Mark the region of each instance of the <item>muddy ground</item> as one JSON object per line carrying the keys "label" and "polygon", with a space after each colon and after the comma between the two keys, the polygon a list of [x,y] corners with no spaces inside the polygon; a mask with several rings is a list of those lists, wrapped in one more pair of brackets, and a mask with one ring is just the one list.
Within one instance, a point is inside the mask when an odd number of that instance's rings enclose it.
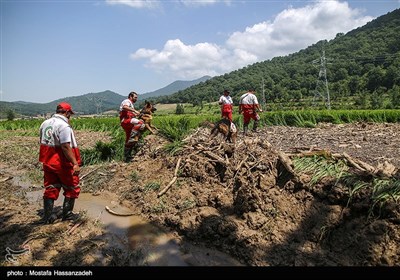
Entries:
{"label": "muddy ground", "polygon": [[[286,166],[283,156],[299,152],[323,150],[325,154],[348,155],[373,167],[388,165],[393,167],[389,176],[399,179],[400,157],[400,124],[357,123],[341,125],[321,124],[316,128],[269,127],[245,137],[240,134],[234,150],[231,145],[221,143],[220,138],[210,139],[208,128],[199,128],[185,140],[186,146],[174,156],[166,154],[162,147],[168,142],[157,134],[145,137],[145,144],[131,163],[114,162],[82,168],[82,191],[98,195],[109,193],[117,195],[119,203],[136,215],[171,232],[184,251],[190,254],[190,247],[183,245],[188,242],[227,253],[243,265],[262,266],[400,266],[400,214],[399,203],[393,200],[381,207],[372,207],[368,192],[358,194],[349,202],[349,188],[328,177],[311,186],[309,174],[296,174]],[[0,259],[0,266],[59,266],[126,266],[145,265],[139,247],[132,248],[123,242],[111,242],[112,237],[95,219],[84,216],[78,223],[58,222],[52,225],[36,224],[40,217],[41,203],[29,201],[26,197],[27,192],[41,189],[41,170],[37,162],[38,140],[36,136],[23,136],[17,132],[1,131],[0,143],[0,251],[4,258]],[[109,141],[109,137],[101,133],[77,131],[76,135],[81,148],[93,147],[97,140]],[[8,248],[21,251],[30,248],[28,253],[18,255],[14,261],[6,258]],[[197,261],[188,265],[208,265]],[[373,180],[363,172],[364,180]],[[359,173],[353,166],[348,169]]]}

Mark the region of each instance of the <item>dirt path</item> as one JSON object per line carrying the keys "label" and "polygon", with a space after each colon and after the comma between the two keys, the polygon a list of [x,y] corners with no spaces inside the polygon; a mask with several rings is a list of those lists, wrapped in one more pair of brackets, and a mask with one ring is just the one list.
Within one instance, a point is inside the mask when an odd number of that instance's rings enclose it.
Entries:
{"label": "dirt path", "polygon": [[[107,191],[117,194],[122,205],[148,221],[172,231],[183,241],[187,240],[228,253],[244,265],[265,266],[334,266],[338,265],[351,266],[384,265],[395,266],[400,264],[400,225],[399,204],[394,202],[377,214],[369,215],[370,201],[361,193],[347,206],[350,190],[327,179],[311,187],[295,181],[281,166],[278,155],[279,151],[291,152],[294,148],[315,147],[338,153],[346,152],[351,156],[376,166],[386,160],[400,168],[400,124],[367,124],[333,125],[325,124],[314,129],[283,127],[267,127],[252,137],[239,137],[234,155],[229,158],[229,146],[219,145],[218,139],[209,139],[209,129],[199,129],[187,140],[188,146],[175,156],[166,155],[161,148],[166,141],[156,136],[147,136],[145,145],[130,164],[114,162],[94,167],[83,167],[83,174],[98,168],[82,181],[82,190],[96,194]],[[11,132],[8,138],[4,133],[0,140],[0,245],[0,252],[6,252],[6,247],[17,244],[30,246],[30,253],[18,258],[18,265],[123,265],[132,266],[141,264],[138,252],[132,252],[123,247],[111,246],[106,233],[95,221],[87,220],[74,230],[69,239],[54,236],[68,236],[71,226],[65,222],[52,225],[35,225],[41,206],[29,202],[23,197],[27,190],[40,189],[40,167],[37,163],[37,139],[33,137],[14,137]],[[77,137],[80,145],[93,146],[96,133],[80,132]],[[17,175],[29,175],[28,179],[37,183],[24,189],[11,178]],[[163,196],[158,193],[172,181],[179,157],[181,159],[177,180]],[[0,259],[0,265],[8,266],[14,264]],[[272,143],[271,148],[263,138]]]}

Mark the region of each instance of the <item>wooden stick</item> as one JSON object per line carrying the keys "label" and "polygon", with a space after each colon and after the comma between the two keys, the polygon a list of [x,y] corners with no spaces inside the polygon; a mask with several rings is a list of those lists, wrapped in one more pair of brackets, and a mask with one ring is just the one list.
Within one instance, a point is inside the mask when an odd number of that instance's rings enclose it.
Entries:
{"label": "wooden stick", "polygon": [[330,151],[324,150],[315,150],[311,151],[301,151],[297,153],[287,153],[285,154],[289,157],[304,157],[317,155],[326,157],[327,158],[332,156],[332,154]]}
{"label": "wooden stick", "polygon": [[279,159],[284,166],[287,170],[289,172],[296,177],[296,174],[292,167],[292,162],[288,156],[284,153],[283,152],[279,152],[278,155]]}
{"label": "wooden stick", "polygon": [[179,171],[179,166],[181,161],[181,157],[179,157],[175,168],[174,176],[177,177],[178,169]]}
{"label": "wooden stick", "polygon": [[248,159],[248,154],[238,165],[235,169],[235,173],[240,169],[244,162]]}
{"label": "wooden stick", "polygon": [[205,154],[211,158],[218,161],[219,162],[225,166],[227,164],[225,160],[226,159],[224,159],[217,155],[209,151],[204,151],[204,155]]}
{"label": "wooden stick", "polygon": [[166,193],[171,186],[175,183],[177,179],[177,174],[179,169],[180,161],[181,163],[181,158],[182,157],[178,158],[178,160],[177,164],[175,168],[174,176],[173,178],[166,187],[157,194],[157,197],[159,197]]}
{"label": "wooden stick", "polygon": [[227,154],[225,154],[225,159],[228,165],[230,164],[230,162]]}
{"label": "wooden stick", "polygon": [[76,223],[72,228],[67,231],[67,234],[72,234],[82,223],[83,225],[83,221]]}
{"label": "wooden stick", "polygon": [[261,158],[260,160],[253,164],[250,168],[250,170],[257,166],[258,165],[265,160],[263,159],[265,158]]}
{"label": "wooden stick", "polygon": [[157,194],[157,197],[159,197],[166,193],[171,186],[176,182],[177,178],[178,177],[173,177],[173,178],[167,186],[161,191]]}
{"label": "wooden stick", "polygon": [[96,168],[85,174],[80,177],[80,180],[82,180],[89,175],[95,171],[102,167],[103,166],[100,166]]}

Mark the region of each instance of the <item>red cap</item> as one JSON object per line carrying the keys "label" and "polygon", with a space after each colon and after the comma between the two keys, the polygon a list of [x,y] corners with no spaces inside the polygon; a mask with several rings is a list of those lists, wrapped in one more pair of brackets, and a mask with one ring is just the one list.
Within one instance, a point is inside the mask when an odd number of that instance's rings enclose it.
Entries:
{"label": "red cap", "polygon": [[57,105],[57,110],[62,110],[66,112],[68,112],[68,111],[72,113],[70,114],[74,114],[74,111],[73,113],[72,108],[70,104],[66,102],[62,102]]}

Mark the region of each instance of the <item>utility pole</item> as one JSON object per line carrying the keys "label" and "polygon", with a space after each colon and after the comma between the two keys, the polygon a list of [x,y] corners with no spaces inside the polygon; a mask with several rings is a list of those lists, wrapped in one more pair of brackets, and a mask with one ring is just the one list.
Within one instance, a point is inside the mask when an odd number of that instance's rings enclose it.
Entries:
{"label": "utility pole", "polygon": [[327,78],[327,67],[326,69],[327,60],[325,55],[325,51],[323,48],[322,52],[322,56],[318,59],[315,60],[311,63],[315,64],[319,64],[319,76],[316,84],[314,97],[313,100],[314,105],[315,105],[315,101],[318,96],[324,99],[325,101],[325,105],[329,110],[331,109],[330,98],[328,83]]}

